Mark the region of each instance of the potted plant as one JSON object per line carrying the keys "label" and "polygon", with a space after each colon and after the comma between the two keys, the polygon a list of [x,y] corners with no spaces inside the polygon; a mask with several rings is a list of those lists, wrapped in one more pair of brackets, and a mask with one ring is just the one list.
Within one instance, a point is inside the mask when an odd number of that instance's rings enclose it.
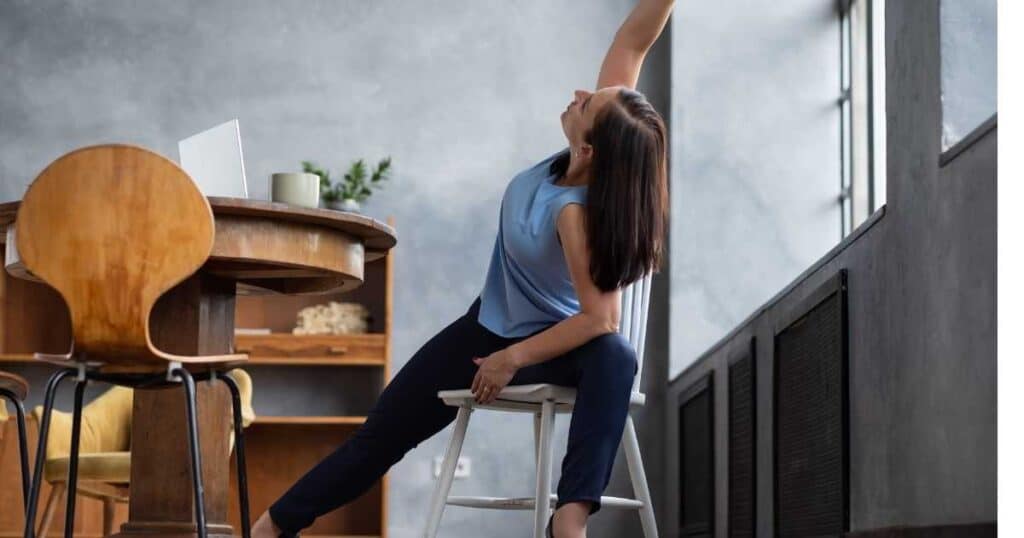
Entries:
{"label": "potted plant", "polygon": [[307,161],[302,162],[304,172],[315,174],[320,177],[320,188],[321,198],[325,205],[331,209],[356,212],[360,210],[361,205],[372,193],[373,189],[378,189],[383,186],[383,182],[390,178],[391,162],[390,156],[382,159],[368,172],[367,167],[363,159],[358,159],[351,164],[348,171],[344,175],[342,180],[332,183],[329,172],[319,167],[313,162]]}

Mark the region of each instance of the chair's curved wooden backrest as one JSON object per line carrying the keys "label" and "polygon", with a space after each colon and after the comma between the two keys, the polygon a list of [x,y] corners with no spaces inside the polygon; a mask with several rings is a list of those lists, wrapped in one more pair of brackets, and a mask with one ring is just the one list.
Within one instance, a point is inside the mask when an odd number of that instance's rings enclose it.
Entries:
{"label": "chair's curved wooden backrest", "polygon": [[70,311],[75,351],[97,359],[135,361],[153,357],[148,327],[149,312],[160,295],[195,272],[206,261],[213,246],[214,224],[211,206],[188,175],[173,162],[146,149],[123,145],[103,145],[78,149],[59,158],[47,167],[29,187],[20,206],[16,222],[16,244],[26,268],[61,293]]}
{"label": "chair's curved wooden backrest", "polygon": [[636,281],[623,288],[620,316],[620,332],[632,345],[636,352],[638,363],[638,370],[634,379],[633,392],[639,392],[643,366],[644,353],[646,337],[651,281],[653,273],[649,272]]}

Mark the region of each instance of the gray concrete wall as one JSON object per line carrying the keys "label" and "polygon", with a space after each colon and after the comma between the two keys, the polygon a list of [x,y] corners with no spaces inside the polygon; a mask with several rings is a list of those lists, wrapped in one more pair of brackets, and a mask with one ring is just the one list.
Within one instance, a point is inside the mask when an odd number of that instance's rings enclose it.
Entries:
{"label": "gray concrete wall", "polygon": [[[108,2],[20,0],[0,5],[0,200],[16,199],[45,164],[74,147],[108,141],[131,141],[175,158],[178,139],[231,118],[239,118],[252,197],[266,197],[269,173],[296,169],[301,159],[313,159],[336,170],[355,157],[393,156],[396,169],[392,183],[368,202],[366,213],[379,218],[394,214],[400,242],[396,252],[394,362],[398,368],[434,333],[463,313],[480,290],[497,227],[499,198],[513,173],[564,146],[557,116],[577,88],[593,88],[599,64],[614,32],[634,2],[630,0],[551,2],[486,0],[338,2],[334,1]],[[455,493],[528,495],[532,490],[532,425],[529,417],[480,413],[471,426],[465,454],[473,459],[473,477],[455,483]],[[414,536],[420,527],[432,483],[431,464],[447,443],[447,430],[410,453],[392,472],[390,518],[391,537]],[[446,512],[442,536],[522,537],[532,518],[525,512],[483,512],[454,508]],[[665,101],[666,53],[645,74],[644,85],[661,104]],[[605,510],[591,526],[593,536],[621,536],[615,514]],[[665,344],[651,343],[649,357],[664,364]],[[562,419],[556,446],[563,451],[568,420]],[[640,417],[642,435],[661,422]],[[665,378],[665,368],[648,366],[648,371]],[[656,396],[663,380],[651,385]]]}
{"label": "gray concrete wall", "polygon": [[681,371],[758,306],[837,243],[840,237],[839,188],[839,117],[835,103],[839,93],[838,17],[832,3],[809,0],[770,2],[751,0],[698,0],[682,3],[673,18],[672,85],[672,205],[671,376]]}
{"label": "gray concrete wall", "polygon": [[[993,125],[952,161],[940,167],[942,117],[938,4],[933,2],[888,2],[886,10],[887,119],[888,191],[886,208],[760,308],[671,383],[666,400],[674,403],[681,392],[709,371],[715,371],[716,536],[725,537],[727,494],[727,361],[757,337],[757,535],[773,536],[772,401],[773,334],[777,322],[830,277],[844,267],[848,272],[850,516],[851,531],[863,531],[895,526],[937,526],[978,523],[982,526],[951,532],[950,536],[995,536],[996,511],[996,175],[997,131]],[[665,474],[678,477],[678,410],[668,406]],[[678,522],[678,480],[666,488],[667,521]],[[665,535],[676,536],[674,526]]]}

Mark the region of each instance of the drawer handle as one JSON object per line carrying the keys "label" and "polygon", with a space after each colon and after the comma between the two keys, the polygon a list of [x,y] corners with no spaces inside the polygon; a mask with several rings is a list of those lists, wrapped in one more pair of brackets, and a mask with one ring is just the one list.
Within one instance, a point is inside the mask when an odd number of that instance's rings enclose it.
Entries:
{"label": "drawer handle", "polygon": [[326,349],[326,355],[344,355],[348,353],[348,347],[335,345],[321,346],[312,346],[300,348],[289,349],[261,344],[253,346],[239,346],[238,351],[245,353],[269,355],[288,356],[302,356],[320,354]]}

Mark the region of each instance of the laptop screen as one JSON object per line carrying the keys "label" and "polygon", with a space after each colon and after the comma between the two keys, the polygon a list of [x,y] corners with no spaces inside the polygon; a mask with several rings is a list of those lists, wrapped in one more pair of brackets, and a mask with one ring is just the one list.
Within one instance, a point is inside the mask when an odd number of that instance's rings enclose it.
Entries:
{"label": "laptop screen", "polygon": [[209,196],[247,198],[248,194],[245,175],[238,120],[234,119],[179,141],[178,146],[181,167],[188,173],[204,195]]}

